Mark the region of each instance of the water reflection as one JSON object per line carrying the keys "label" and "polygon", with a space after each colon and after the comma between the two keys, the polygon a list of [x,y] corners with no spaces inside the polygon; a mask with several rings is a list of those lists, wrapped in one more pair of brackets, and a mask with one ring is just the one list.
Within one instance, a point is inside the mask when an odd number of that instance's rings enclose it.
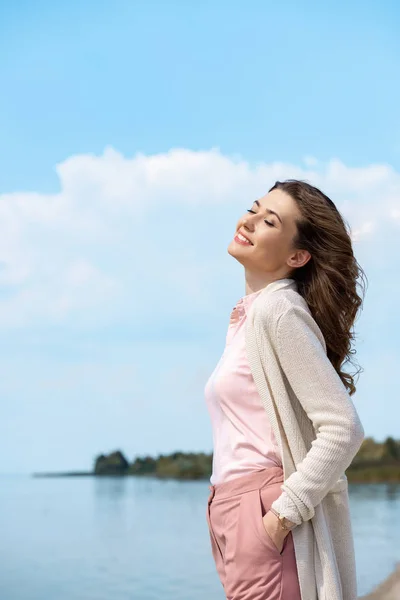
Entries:
{"label": "water reflection", "polygon": [[386,491],[387,499],[390,501],[394,501],[394,502],[398,500],[400,496],[400,485],[398,484],[387,484],[386,487]]}
{"label": "water reflection", "polygon": [[373,499],[379,499],[400,500],[400,484],[394,483],[389,483],[387,484],[349,484],[349,490],[350,498],[362,498],[366,500]]}
{"label": "water reflection", "polygon": [[112,501],[119,501],[127,494],[129,483],[127,477],[119,476],[103,476],[99,477],[94,477],[94,496],[101,501],[105,499]]}

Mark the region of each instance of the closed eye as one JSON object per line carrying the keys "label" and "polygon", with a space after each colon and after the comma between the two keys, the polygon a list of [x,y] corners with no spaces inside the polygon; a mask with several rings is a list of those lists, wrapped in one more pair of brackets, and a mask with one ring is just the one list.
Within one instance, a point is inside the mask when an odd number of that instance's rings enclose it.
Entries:
{"label": "closed eye", "polygon": [[[272,227],[274,227],[274,223],[272,223],[266,220],[263,221],[269,226]],[[247,212],[254,214],[256,214],[256,212],[251,209],[247,209]]]}

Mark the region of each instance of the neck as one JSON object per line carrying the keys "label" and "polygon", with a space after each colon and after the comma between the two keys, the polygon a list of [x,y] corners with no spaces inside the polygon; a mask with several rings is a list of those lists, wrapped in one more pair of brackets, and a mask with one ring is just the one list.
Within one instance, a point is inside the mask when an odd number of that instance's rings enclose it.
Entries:
{"label": "neck", "polygon": [[271,283],[278,280],[289,277],[288,275],[280,274],[259,274],[250,272],[245,268],[245,295],[247,295],[258,291],[264,288]]}

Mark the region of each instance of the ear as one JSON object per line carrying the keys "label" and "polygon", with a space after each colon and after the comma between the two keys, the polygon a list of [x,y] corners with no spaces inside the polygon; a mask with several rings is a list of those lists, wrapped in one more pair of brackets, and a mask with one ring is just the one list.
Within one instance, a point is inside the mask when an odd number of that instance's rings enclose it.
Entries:
{"label": "ear", "polygon": [[288,258],[287,263],[291,268],[299,268],[303,266],[311,259],[311,255],[308,251],[304,249],[299,249],[301,250],[298,250]]}

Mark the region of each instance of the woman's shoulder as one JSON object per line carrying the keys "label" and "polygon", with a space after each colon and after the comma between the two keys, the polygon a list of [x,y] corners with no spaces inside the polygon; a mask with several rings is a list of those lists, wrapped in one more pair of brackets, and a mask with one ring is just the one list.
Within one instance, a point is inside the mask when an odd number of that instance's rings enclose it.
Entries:
{"label": "woman's shoulder", "polygon": [[278,286],[267,286],[255,300],[256,305],[255,309],[257,313],[265,318],[270,318],[274,320],[278,319],[286,313],[294,309],[298,309],[306,311],[310,315],[312,314],[306,301],[298,291],[296,282],[293,280],[283,280],[289,282]]}
{"label": "woman's shoulder", "polygon": [[325,341],[321,330],[314,318],[310,309],[306,301],[294,286],[282,286],[279,288],[269,292],[262,293],[255,301],[254,325],[258,329],[263,330],[274,343],[277,343],[278,338],[283,339],[290,339],[294,336],[298,336],[304,339],[318,339],[320,344],[325,348]]}

